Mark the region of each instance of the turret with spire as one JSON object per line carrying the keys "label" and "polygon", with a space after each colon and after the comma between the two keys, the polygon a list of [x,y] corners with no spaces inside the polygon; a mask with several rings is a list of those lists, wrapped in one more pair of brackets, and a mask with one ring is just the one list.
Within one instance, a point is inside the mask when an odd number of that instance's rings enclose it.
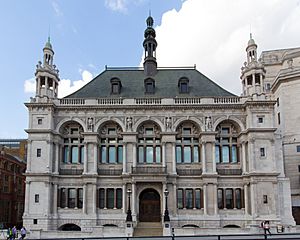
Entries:
{"label": "turret with spire", "polygon": [[153,76],[157,73],[157,69],[156,54],[157,43],[155,39],[156,35],[156,33],[153,27],[154,20],[151,16],[151,13],[149,13],[149,16],[146,21],[147,25],[147,27],[144,33],[144,38],[143,45],[145,52],[145,56],[143,65],[144,67],[144,72],[146,76]]}
{"label": "turret with spire", "polygon": [[258,60],[257,59],[257,45],[252,37],[252,35],[250,32],[250,38],[248,42],[248,44],[246,48],[247,56],[247,62],[245,62],[243,67],[241,69],[241,77],[243,89],[243,94],[244,96],[248,96],[259,95],[265,92],[264,87],[265,70],[263,64]]}
{"label": "turret with spire", "polygon": [[36,67],[36,73],[35,71],[36,81],[36,97],[38,97],[57,98],[58,92],[58,85],[60,80],[59,77],[59,72],[55,65],[53,63],[53,59],[54,53],[50,40],[50,36],[49,36],[44,48],[43,49],[43,64],[40,60]]}

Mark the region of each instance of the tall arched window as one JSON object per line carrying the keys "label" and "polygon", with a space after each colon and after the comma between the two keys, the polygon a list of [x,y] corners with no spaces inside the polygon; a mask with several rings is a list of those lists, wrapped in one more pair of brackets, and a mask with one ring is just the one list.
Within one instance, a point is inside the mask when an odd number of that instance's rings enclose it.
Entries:
{"label": "tall arched window", "polygon": [[190,122],[184,122],[177,127],[176,146],[176,159],[177,163],[199,163],[200,161],[200,148],[199,137],[200,129],[194,123]]}
{"label": "tall arched window", "polygon": [[103,164],[111,164],[122,163],[123,161],[123,144],[122,131],[121,127],[117,124],[112,122],[105,124],[100,127],[100,136],[101,140],[100,147],[100,160],[99,162]]}
{"label": "tall arched window", "polygon": [[71,122],[64,125],[65,126],[61,129],[61,133],[64,140],[63,147],[63,154],[62,158],[64,163],[78,164],[82,164],[84,160],[84,146],[83,141],[84,139],[82,135],[83,129],[83,127],[79,124],[75,122]]}
{"label": "tall arched window", "polygon": [[160,128],[156,123],[152,122],[147,122],[139,126],[138,131],[138,163],[145,163],[150,164],[157,163],[161,163],[161,139],[160,132],[161,132]]}
{"label": "tall arched window", "polygon": [[219,163],[238,163],[240,160],[239,156],[238,135],[240,131],[238,126],[229,121],[224,121],[217,126],[217,130],[218,134],[216,136],[216,148],[215,146],[216,154],[216,162]]}

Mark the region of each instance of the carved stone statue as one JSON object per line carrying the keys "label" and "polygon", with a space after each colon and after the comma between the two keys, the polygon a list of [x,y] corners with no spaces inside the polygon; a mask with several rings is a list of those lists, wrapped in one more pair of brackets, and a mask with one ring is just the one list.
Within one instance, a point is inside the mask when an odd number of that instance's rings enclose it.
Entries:
{"label": "carved stone statue", "polygon": [[172,121],[171,117],[166,117],[165,122],[167,132],[169,130],[171,130],[172,126]]}
{"label": "carved stone statue", "polygon": [[206,116],[208,117],[205,117],[205,130],[208,131],[212,131],[212,121],[210,116]]}
{"label": "carved stone statue", "polygon": [[93,131],[94,127],[94,119],[91,117],[90,116],[87,120],[87,128],[89,131]]}
{"label": "carved stone statue", "polygon": [[126,127],[127,131],[132,131],[132,127],[133,123],[132,121],[132,117],[127,117],[126,120]]}

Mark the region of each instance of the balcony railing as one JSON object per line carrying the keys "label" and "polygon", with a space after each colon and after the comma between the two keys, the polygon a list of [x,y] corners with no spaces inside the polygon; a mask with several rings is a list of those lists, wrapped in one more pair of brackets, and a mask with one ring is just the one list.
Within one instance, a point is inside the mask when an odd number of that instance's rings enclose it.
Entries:
{"label": "balcony railing", "polygon": [[141,166],[137,167],[132,167],[132,174],[165,174],[166,172],[166,167],[161,167],[145,166]]}
{"label": "balcony railing", "polygon": [[178,169],[177,167],[177,173],[178,175],[187,176],[198,176],[202,175],[202,169]]}
{"label": "balcony railing", "polygon": [[122,175],[122,169],[98,169],[98,175],[107,175],[111,176],[118,175]]}
{"label": "balcony railing", "polygon": [[82,175],[83,171],[83,169],[60,169],[59,172],[60,175]]}
{"label": "balcony railing", "polygon": [[242,169],[217,169],[218,174],[221,175],[241,175],[242,173]]}

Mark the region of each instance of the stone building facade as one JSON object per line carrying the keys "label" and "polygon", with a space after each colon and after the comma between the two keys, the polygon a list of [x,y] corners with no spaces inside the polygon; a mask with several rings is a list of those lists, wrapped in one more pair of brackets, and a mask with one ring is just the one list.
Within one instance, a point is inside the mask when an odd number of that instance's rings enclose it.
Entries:
{"label": "stone building facade", "polygon": [[[28,146],[28,164],[26,174],[26,201],[24,215],[24,223],[34,237],[43,237],[63,236],[64,230],[69,230],[65,236],[118,236],[131,235],[145,222],[159,223],[163,235],[169,235],[172,227],[176,234],[202,234],[223,232],[252,233],[259,232],[260,221],[268,219],[273,227],[280,224],[292,230],[295,222],[292,216],[290,181],[286,174],[285,152],[282,133],[277,123],[277,90],[284,87],[279,84],[293,84],[285,79],[285,71],[280,79],[276,77],[275,68],[285,68],[285,63],[276,65],[272,60],[271,53],[263,52],[261,60],[257,58],[257,46],[251,36],[246,49],[247,60],[242,68],[241,79],[243,94],[239,97],[226,91],[194,68],[158,68],[156,61],[156,43],[152,17],[148,17],[144,37],[145,60],[143,68],[108,68],[80,90],[62,99],[57,98],[59,79],[58,71],[53,63],[54,52],[50,40],[45,44],[43,62],[39,62],[36,71],[36,95],[26,105],[29,111]],[[289,94],[283,90],[281,94]],[[284,111],[280,110],[283,117]]]}

